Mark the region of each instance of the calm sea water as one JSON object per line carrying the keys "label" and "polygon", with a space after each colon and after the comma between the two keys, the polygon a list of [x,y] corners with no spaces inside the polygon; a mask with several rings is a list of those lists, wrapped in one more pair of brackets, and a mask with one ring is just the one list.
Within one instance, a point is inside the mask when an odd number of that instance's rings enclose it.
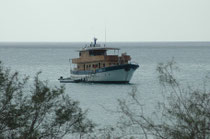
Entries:
{"label": "calm sea water", "polygon": [[[80,101],[80,106],[84,109],[90,110],[88,116],[95,122],[100,125],[107,125],[115,123],[120,118],[118,114],[111,113],[104,109],[103,106],[107,109],[116,110],[118,105],[117,99],[125,99],[131,91],[133,86],[136,86],[141,100],[145,105],[147,111],[152,112],[158,100],[161,101],[161,89],[157,78],[158,74],[156,71],[156,67],[159,62],[165,62],[174,58],[180,71],[177,75],[180,81],[181,81],[194,86],[201,86],[205,76],[210,76],[210,42],[201,42],[187,43],[189,42],[175,43],[171,42],[167,43],[158,42],[160,43],[108,43],[107,46],[120,48],[122,52],[126,52],[132,57],[132,61],[134,61],[140,65],[140,68],[135,72],[130,84],[125,85],[105,84],[95,84],[75,83],[65,84],[66,92],[75,100]],[[77,50],[83,47],[87,43],[0,43],[0,59],[6,67],[10,67],[14,71],[19,71],[23,75],[29,75],[32,83],[34,75],[39,71],[42,71],[41,79],[48,80],[50,85],[60,86],[58,79],[60,76],[67,77],[69,76],[69,64],[68,59],[78,57],[78,53]]]}

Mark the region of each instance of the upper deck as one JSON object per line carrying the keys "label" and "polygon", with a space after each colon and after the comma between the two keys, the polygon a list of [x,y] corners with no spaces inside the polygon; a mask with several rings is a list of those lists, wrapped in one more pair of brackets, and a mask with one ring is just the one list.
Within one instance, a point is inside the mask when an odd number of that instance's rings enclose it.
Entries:
{"label": "upper deck", "polygon": [[[116,65],[127,64],[129,60],[131,60],[130,56],[125,53],[124,53],[120,56],[118,56],[120,48],[103,47],[99,46],[101,45],[96,44],[96,40],[98,39],[94,39],[94,43],[91,43],[90,46],[87,47],[87,46],[80,50],[78,50],[79,54],[79,58],[76,58],[72,59],[72,63],[75,64],[77,64],[77,70],[91,70],[96,69],[102,67],[108,67],[114,65]],[[117,50],[118,52],[118,54],[110,55],[107,54],[108,49],[109,50]]]}
{"label": "upper deck", "polygon": [[99,45],[91,47],[89,45],[87,48],[87,46],[80,50],[77,51],[79,52],[88,51],[92,51],[90,50],[94,51],[98,51],[102,50],[100,51],[114,50],[120,50],[120,48],[116,48],[106,47],[102,47]]}
{"label": "upper deck", "polygon": [[128,61],[130,60],[130,56],[126,55],[124,55],[123,59],[117,55],[102,55],[100,56],[95,56],[83,57],[72,59],[72,63],[77,64],[82,64],[94,62],[101,62],[99,61],[104,62],[118,62],[124,60],[124,61]]}

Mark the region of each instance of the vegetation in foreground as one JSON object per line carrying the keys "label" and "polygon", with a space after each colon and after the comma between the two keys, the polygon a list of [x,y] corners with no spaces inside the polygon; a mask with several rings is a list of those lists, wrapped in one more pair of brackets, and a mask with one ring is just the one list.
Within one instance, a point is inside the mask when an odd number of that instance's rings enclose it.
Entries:
{"label": "vegetation in foreground", "polygon": [[39,72],[35,77],[33,86],[29,87],[27,83],[29,77],[20,80],[17,72],[13,73],[8,69],[4,68],[0,61],[0,138],[22,139],[61,138],[68,134],[76,134],[80,137],[87,133],[92,132],[94,125],[86,116],[87,111],[83,112],[79,106],[79,104],[77,101],[73,101],[69,96],[64,93],[64,87],[56,88],[58,87],[50,88],[47,83],[48,82],[44,82],[39,79]]}
{"label": "vegetation in foreground", "polygon": [[209,87],[208,82],[204,82],[203,89],[195,89],[195,87],[185,86],[181,86],[180,84],[174,76],[175,63],[173,60],[165,64],[162,63],[157,66],[157,70],[159,74],[159,80],[164,89],[163,94],[165,100],[156,104],[158,105],[157,110],[153,112],[153,116],[149,116],[144,113],[144,104],[141,103],[141,98],[138,97],[137,90],[135,87],[129,94],[130,98],[118,100],[119,104],[119,109],[118,111],[121,115],[120,121],[116,125],[93,131],[94,125],[91,121],[86,118],[86,111],[82,112],[78,105],[78,102],[71,100],[69,96],[65,95],[63,87],[57,88],[50,88],[47,83],[39,80],[39,72],[35,77],[33,86],[28,91],[27,83],[28,77],[22,80],[18,79],[18,73],[11,73],[10,70],[4,68],[0,62],[0,138],[61,138],[68,134],[74,135],[75,134],[79,135],[78,138],[84,138],[119,139],[123,138],[129,139],[142,138],[147,139],[151,138],[164,139],[210,139],[210,91],[206,88]]}
{"label": "vegetation in foreground", "polygon": [[121,117],[119,122],[114,126],[107,127],[100,130],[98,134],[95,135],[96,138],[101,138],[128,139],[149,139],[153,138],[158,139],[210,139],[210,92],[207,88],[209,87],[209,83],[205,80],[203,87],[197,87],[184,86],[180,84],[174,76],[174,74],[177,68],[173,60],[165,64],[161,63],[157,65],[157,70],[159,74],[158,78],[160,83],[163,87],[163,97],[165,98],[163,102],[158,102],[156,109],[153,111],[152,115],[145,114],[145,105],[142,103],[141,98],[138,97],[138,90],[134,87],[132,91],[129,95],[130,97],[123,100],[118,100],[119,104],[119,109],[117,112],[121,113]]}

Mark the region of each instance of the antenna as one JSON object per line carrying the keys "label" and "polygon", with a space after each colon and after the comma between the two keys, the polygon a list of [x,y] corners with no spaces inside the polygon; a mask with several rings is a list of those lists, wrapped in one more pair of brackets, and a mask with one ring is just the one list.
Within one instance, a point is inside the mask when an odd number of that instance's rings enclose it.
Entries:
{"label": "antenna", "polygon": [[105,41],[104,48],[106,45],[106,24],[105,27]]}

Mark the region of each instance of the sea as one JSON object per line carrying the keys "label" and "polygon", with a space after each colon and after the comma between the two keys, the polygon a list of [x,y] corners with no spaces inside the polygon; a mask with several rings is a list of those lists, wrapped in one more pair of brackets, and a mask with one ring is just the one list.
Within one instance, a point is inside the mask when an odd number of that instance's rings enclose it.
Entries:
{"label": "sea", "polygon": [[120,54],[125,52],[132,57],[132,62],[138,63],[140,67],[135,72],[129,84],[105,84],[83,83],[71,83],[61,84],[58,80],[59,76],[69,77],[70,71],[70,66],[69,59],[75,58],[79,57],[78,51],[85,46],[88,42],[10,42],[0,42],[0,59],[3,63],[5,67],[11,68],[11,72],[18,71],[21,77],[26,76],[24,75],[30,76],[29,83],[33,84],[33,79],[37,72],[41,71],[40,80],[47,80],[50,86],[57,86],[64,85],[66,89],[65,93],[69,95],[72,99],[80,102],[80,107],[84,110],[88,110],[88,117],[99,126],[107,126],[115,124],[119,121],[120,114],[115,112],[119,109],[119,100],[126,100],[133,88],[137,88],[137,94],[142,104],[144,104],[146,113],[150,114],[155,110],[158,102],[163,101],[162,92],[162,87],[159,83],[158,77],[158,73],[156,70],[158,63],[165,63],[173,59],[175,61],[178,68],[177,77],[180,82],[186,85],[201,88],[203,87],[203,82],[210,77],[210,42],[114,42],[106,43],[106,47],[113,47],[120,48]]}

